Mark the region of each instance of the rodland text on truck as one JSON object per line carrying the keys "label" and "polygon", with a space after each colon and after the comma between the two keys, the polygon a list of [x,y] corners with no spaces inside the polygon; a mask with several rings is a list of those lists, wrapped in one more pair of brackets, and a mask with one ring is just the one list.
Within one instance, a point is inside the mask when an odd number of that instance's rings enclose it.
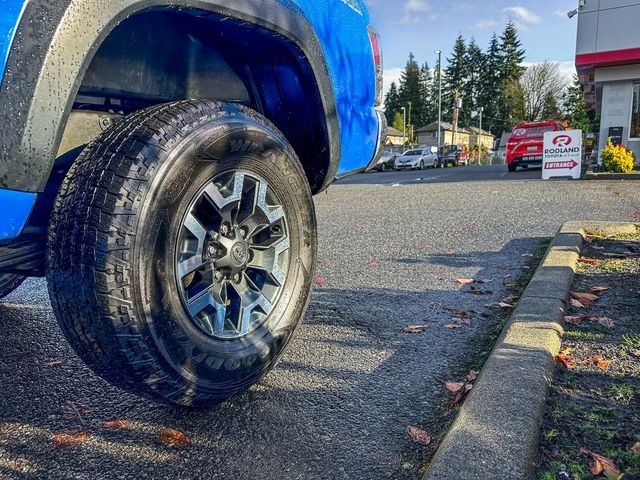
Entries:
{"label": "rodland text on truck", "polygon": [[376,164],[385,129],[383,117],[375,110],[381,99],[382,67],[379,40],[361,0],[4,0],[0,14],[0,283],[0,297],[6,296],[28,276],[46,276],[54,315],[75,351],[95,372],[119,387],[169,403],[190,406],[212,406],[256,383],[276,364],[307,308],[316,258],[316,223],[312,195],[326,189],[338,177]]}

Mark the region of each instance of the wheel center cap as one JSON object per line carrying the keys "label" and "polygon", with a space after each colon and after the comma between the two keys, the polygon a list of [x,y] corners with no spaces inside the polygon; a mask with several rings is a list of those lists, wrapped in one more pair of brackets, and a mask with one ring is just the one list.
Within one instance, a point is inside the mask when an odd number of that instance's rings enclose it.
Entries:
{"label": "wheel center cap", "polygon": [[232,261],[236,266],[241,267],[246,263],[248,255],[248,250],[246,245],[242,242],[238,242],[232,246],[231,251],[231,257]]}

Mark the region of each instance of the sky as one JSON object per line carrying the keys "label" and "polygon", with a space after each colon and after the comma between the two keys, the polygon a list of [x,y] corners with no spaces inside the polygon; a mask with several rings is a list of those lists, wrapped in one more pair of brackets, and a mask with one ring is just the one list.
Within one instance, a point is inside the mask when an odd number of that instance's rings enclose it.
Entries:
{"label": "sky", "polygon": [[439,49],[443,51],[443,66],[450,55],[456,37],[461,34],[468,40],[473,36],[482,48],[486,48],[492,33],[501,33],[507,21],[514,20],[519,30],[519,35],[527,54],[525,63],[535,63],[547,60],[560,62],[561,71],[569,78],[575,70],[573,66],[575,53],[577,18],[569,19],[566,13],[577,7],[578,0],[521,0],[517,1],[501,0],[364,0],[369,8],[373,25],[382,35],[385,71],[385,93],[392,81],[397,80],[407,60],[409,53],[413,52],[420,63],[427,61],[432,68],[437,64],[437,56],[433,51]]}

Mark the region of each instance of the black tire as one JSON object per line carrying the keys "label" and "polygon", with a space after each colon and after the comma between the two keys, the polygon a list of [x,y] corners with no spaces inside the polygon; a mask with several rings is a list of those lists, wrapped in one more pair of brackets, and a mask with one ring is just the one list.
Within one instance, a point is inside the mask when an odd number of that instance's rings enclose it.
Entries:
{"label": "black tire", "polygon": [[[211,101],[183,101],[149,108],[126,117],[86,148],[69,171],[56,200],[49,228],[47,278],[54,311],[64,333],[79,356],[99,375],[120,388],[167,403],[195,407],[209,407],[247,389],[271,370],[283,353],[307,307],[312,282],[316,253],[316,222],[310,187],[295,153],[277,128],[256,112],[242,106]],[[286,253],[288,265],[282,266],[282,251],[275,255],[284,277],[269,312],[260,312],[266,319],[242,337],[231,339],[215,338],[198,327],[188,312],[178,282],[177,255],[181,248],[186,216],[204,190],[221,176],[246,177],[240,171],[266,180],[270,194],[278,197],[290,244]],[[223,311],[234,308],[228,296]],[[243,207],[238,200],[235,219]],[[248,311],[253,326],[254,307]]]}
{"label": "black tire", "polygon": [[513,164],[508,164],[508,171],[512,173],[517,171],[517,165]]}
{"label": "black tire", "polygon": [[18,288],[26,278],[22,276],[12,274],[2,273],[0,276],[0,299],[4,298]]}
{"label": "black tire", "polygon": [[419,170],[424,170],[424,162],[422,159],[419,166]]}

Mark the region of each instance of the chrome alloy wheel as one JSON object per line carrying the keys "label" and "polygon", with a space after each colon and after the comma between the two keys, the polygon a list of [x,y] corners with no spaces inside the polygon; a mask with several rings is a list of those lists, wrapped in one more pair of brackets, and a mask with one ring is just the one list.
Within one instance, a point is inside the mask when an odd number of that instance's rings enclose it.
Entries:
{"label": "chrome alloy wheel", "polygon": [[185,309],[195,325],[207,335],[219,339],[236,339],[246,335],[264,323],[277,302],[285,283],[290,260],[290,239],[286,216],[280,201],[266,180],[258,175],[247,171],[228,171],[218,175],[197,194],[188,209],[180,230],[175,257],[177,283]]}

